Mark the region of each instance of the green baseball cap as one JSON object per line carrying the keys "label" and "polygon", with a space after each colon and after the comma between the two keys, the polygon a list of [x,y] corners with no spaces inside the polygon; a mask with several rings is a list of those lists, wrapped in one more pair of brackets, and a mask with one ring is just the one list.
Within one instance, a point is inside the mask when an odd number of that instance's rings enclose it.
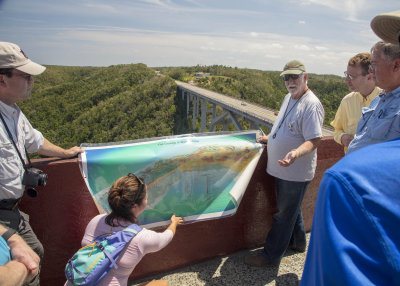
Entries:
{"label": "green baseball cap", "polygon": [[306,72],[305,66],[299,61],[295,60],[292,60],[285,65],[283,71],[280,75],[281,76],[288,74],[293,74],[298,75],[304,72]]}

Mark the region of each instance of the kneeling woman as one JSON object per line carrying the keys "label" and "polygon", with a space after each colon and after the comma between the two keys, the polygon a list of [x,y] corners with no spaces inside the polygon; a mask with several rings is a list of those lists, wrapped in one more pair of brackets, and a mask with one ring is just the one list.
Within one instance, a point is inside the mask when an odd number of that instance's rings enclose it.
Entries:
{"label": "kneeling woman", "polygon": [[[147,205],[148,194],[147,193],[147,187],[140,178],[133,174],[129,174],[120,178],[111,186],[108,196],[108,202],[112,211],[110,214],[100,214],[93,218],[86,227],[85,234],[82,241],[82,246],[90,244],[97,236],[115,231],[119,231],[125,228],[131,224],[137,222],[137,218],[144,210]],[[117,263],[118,269],[111,269],[110,271],[101,282],[100,285],[126,285],[129,277],[135,267],[147,253],[155,252],[160,250],[170,243],[175,233],[177,225],[182,224],[184,219],[173,215],[169,226],[164,232],[160,233],[143,228],[130,242],[127,247],[123,250]],[[162,280],[141,284],[150,286],[163,285],[168,285],[168,283]]]}

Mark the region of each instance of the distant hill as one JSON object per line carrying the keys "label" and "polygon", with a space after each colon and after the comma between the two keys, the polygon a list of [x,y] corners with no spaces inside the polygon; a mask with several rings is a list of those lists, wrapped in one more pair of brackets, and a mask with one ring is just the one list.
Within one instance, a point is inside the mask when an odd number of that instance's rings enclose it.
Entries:
{"label": "distant hill", "polygon": [[86,143],[112,142],[159,136],[173,135],[177,111],[175,103],[176,85],[172,78],[159,76],[151,69],[142,64],[121,65],[106,67],[80,67],[48,66],[46,71],[42,75],[35,77],[34,87],[31,99],[18,103],[34,127],[42,131],[49,140],[64,147]]}
{"label": "distant hill", "polygon": [[[279,76],[279,72],[234,68],[222,66],[203,66],[172,68],[166,67],[150,68],[143,64],[130,64],[105,67],[86,67],[48,66],[44,73],[36,77],[31,99],[18,103],[35,128],[39,129],[53,143],[65,147],[87,143],[113,142],[194,132],[198,132],[198,128],[191,130],[190,120],[186,118],[186,104],[176,93],[176,86],[174,79],[194,83],[199,86],[278,110],[286,91],[284,84]],[[343,79],[337,76],[309,74],[309,86],[319,97],[325,108],[325,123],[327,126],[333,118],[340,101],[348,91]],[[197,72],[209,73],[209,76],[197,77],[193,75]]]}
{"label": "distant hill", "polygon": [[[242,69],[215,65],[213,66],[175,67],[161,67],[157,69],[175,79],[187,82],[192,81],[198,86],[213,90],[217,92],[233,96],[254,103],[260,104],[267,107],[279,110],[281,104],[284,97],[287,93],[284,82],[279,76],[280,72],[276,71],[263,71],[251,69]],[[333,119],[342,98],[349,92],[347,85],[342,77],[334,75],[325,75],[309,74],[308,85],[313,92],[318,96],[325,109],[325,118],[324,125],[328,126]],[[198,78],[193,75],[197,72],[209,73],[211,75]]]}

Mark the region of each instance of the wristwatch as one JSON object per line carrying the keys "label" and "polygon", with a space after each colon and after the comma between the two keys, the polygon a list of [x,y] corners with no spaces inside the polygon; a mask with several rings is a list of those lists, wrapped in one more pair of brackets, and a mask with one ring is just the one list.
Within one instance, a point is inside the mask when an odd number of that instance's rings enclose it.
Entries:
{"label": "wristwatch", "polygon": [[2,234],[3,239],[6,241],[8,241],[8,240],[12,235],[16,233],[16,230],[9,228],[6,232]]}

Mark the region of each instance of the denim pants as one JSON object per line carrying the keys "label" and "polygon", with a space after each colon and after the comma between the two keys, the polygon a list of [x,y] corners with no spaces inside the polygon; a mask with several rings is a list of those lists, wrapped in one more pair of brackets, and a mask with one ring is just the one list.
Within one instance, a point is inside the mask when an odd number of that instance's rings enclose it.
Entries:
{"label": "denim pants", "polygon": [[301,210],[301,204],[308,185],[309,185],[310,181],[304,182],[293,182],[275,178],[275,184],[277,203],[277,211],[273,216],[273,221],[271,229],[267,236],[264,247],[263,255],[270,264],[279,264],[285,252],[289,245],[298,247],[302,247],[306,245],[306,237],[302,213]]}

